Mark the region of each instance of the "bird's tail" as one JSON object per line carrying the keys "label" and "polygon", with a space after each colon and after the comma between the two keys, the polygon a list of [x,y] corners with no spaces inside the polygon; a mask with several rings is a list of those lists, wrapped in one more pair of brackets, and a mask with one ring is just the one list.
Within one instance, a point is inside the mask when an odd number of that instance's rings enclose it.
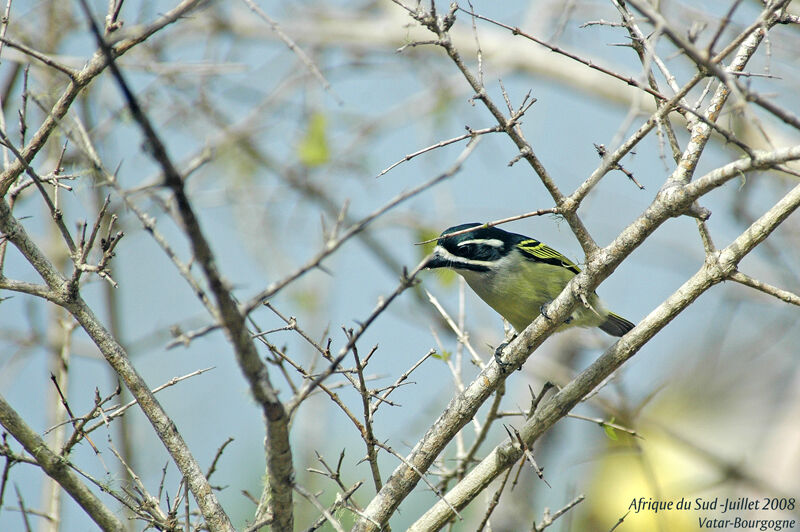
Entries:
{"label": "bird's tail", "polygon": [[636,325],[631,322],[610,311],[605,321],[599,325],[599,328],[608,334],[613,336],[620,337],[622,336],[632,329]]}

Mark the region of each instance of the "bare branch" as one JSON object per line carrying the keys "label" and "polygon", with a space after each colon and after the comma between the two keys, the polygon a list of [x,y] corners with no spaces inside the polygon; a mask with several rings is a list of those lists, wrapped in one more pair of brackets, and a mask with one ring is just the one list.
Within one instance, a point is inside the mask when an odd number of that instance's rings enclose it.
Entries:
{"label": "bare branch", "polygon": [[800,296],[791,292],[773,286],[767,283],[760,281],[738,271],[736,271],[730,275],[730,279],[744,285],[773,296],[787,303],[795,305],[800,305]]}
{"label": "bare branch", "polygon": [[123,532],[125,528],[122,523],[78,478],[70,469],[66,460],[54,453],[36,433],[30,428],[10,405],[0,395],[0,424],[35,458],[37,462],[48,475],[61,485],[66,492],[73,498],[102,530]]}

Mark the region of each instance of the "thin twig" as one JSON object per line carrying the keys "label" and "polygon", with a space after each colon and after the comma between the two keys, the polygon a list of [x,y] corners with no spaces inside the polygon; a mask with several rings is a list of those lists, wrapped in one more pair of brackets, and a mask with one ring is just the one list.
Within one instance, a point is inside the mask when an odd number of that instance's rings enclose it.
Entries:
{"label": "thin twig", "polygon": [[787,303],[800,306],[800,296],[794,293],[771,285],[751,277],[741,272],[737,271],[728,277],[732,280],[773,296]]}
{"label": "thin twig", "polygon": [[309,501],[325,518],[337,532],[346,532],[339,521],[335,519],[328,509],[323,506],[314,494],[310,493],[301,486],[295,483],[292,488]]}
{"label": "thin twig", "polygon": [[[339,352],[327,369],[311,382],[305,384],[303,388],[289,403],[287,409],[290,414],[313,390],[320,383],[333,373],[340,363],[371,324],[400,294],[413,285],[415,277],[423,268],[426,261],[422,260],[411,273],[404,271],[399,286],[387,297],[382,299],[373,311],[361,325]],[[460,170],[463,164],[479,143],[482,137],[476,137],[470,141],[451,167],[441,174],[412,190],[402,194],[352,227],[341,237],[337,241],[328,243],[326,250],[339,246],[346,235],[352,235],[373,219],[401,201],[418,193],[443,180],[452,176]],[[310,264],[321,262],[323,254],[306,265],[310,268]],[[296,278],[294,274],[278,284],[284,287],[290,278]]]}
{"label": "thin twig", "polygon": [[381,171],[376,177],[381,177],[399,165],[427,152],[464,140],[481,135],[502,131],[502,128],[498,125],[492,127],[476,130],[472,130],[467,126],[468,133],[449,139],[441,141],[412,153],[410,153]]}
{"label": "thin twig", "polygon": [[500,498],[510,476],[512,470],[509,467],[504,475],[500,485],[493,495],[481,521],[476,529],[478,532],[482,532],[488,523],[492,513],[499,503]]}
{"label": "thin twig", "polygon": [[460,520],[463,519],[457,509],[450,504],[439,489],[434,486],[427,478],[423,472],[422,472],[409,462],[401,455],[389,446],[381,442],[376,442],[376,445],[380,447],[396,457],[414,472],[434,493],[443,503],[447,505],[456,517]]}
{"label": "thin twig", "polygon": [[243,0],[246,5],[259,17],[268,24],[279,38],[292,52],[296,54],[301,61],[311,72],[318,80],[326,91],[328,91],[340,106],[343,102],[332,89],[330,84],[310,57],[287,35],[283,31],[276,21],[271,18],[252,0]]}
{"label": "thin twig", "polygon": [[561,214],[561,209],[554,207],[555,208],[542,209],[493,221],[487,222],[474,227],[452,232],[430,239],[415,243],[415,245],[422,245],[436,241],[442,238],[456,236],[469,233],[481,229],[488,228],[522,219],[550,214],[556,215]]}
{"label": "thin twig", "polygon": [[42,180],[33,169],[28,162],[20,152],[13,144],[3,131],[0,131],[0,140],[4,146],[8,148],[22,165],[26,172],[31,178],[41,194],[50,212],[51,216],[56,224],[68,248],[71,255],[75,255],[76,249],[75,244],[64,222],[62,213],[53,203],[43,185]]}
{"label": "thin twig", "polygon": [[552,515],[551,516],[546,508],[542,520],[539,524],[534,524],[531,532],[540,532],[554,523],[554,521],[569,511],[580,503],[585,499],[585,496],[581,494],[567,504]]}
{"label": "thin twig", "polygon": [[[213,366],[194,371],[180,377],[175,377],[152,390],[154,394],[166,388],[174,385],[184,380],[201,374],[216,368],[216,366]],[[138,403],[134,400],[116,408],[106,415],[107,419],[111,420],[122,415],[127,410]],[[90,433],[104,425],[104,422],[99,422],[84,431],[85,434]]]}
{"label": "thin twig", "polygon": [[593,418],[572,413],[568,413],[566,417],[595,423],[604,429],[609,428],[615,429],[629,434],[634,437],[643,439],[643,437],[634,430],[616,423],[599,418]]}

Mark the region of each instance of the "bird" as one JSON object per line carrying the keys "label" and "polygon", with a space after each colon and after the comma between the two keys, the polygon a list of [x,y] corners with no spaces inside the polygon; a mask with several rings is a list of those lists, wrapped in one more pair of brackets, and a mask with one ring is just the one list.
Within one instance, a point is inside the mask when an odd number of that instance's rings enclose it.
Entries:
{"label": "bird", "polygon": [[[431,255],[423,265],[424,269],[448,268],[462,276],[473,291],[487,304],[511,324],[518,334],[542,313],[547,319],[546,306],[556,298],[571,279],[580,272],[579,267],[562,254],[534,238],[477,223],[466,223],[451,227],[442,232]],[[635,326],[632,322],[608,310],[595,292],[587,298],[591,309],[580,304],[556,330],[560,331],[572,327],[598,327],[611,336],[621,337]],[[495,352],[495,359],[500,363],[499,353],[505,344]],[[476,228],[469,232],[454,234],[471,228]]]}

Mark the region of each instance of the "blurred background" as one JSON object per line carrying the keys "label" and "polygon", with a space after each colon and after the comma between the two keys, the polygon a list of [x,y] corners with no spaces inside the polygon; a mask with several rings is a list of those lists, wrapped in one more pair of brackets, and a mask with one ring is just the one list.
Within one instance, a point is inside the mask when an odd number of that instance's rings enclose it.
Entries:
{"label": "blurred background", "polygon": [[[330,85],[328,89],[245,2],[209,2],[124,55],[118,62],[182,171],[193,168],[186,185],[223,274],[243,301],[291,273],[318,253],[340,213],[353,222],[449,168],[464,148],[463,142],[432,150],[379,175],[390,165],[429,145],[495,124],[448,58],[435,46],[402,46],[428,37],[392,2],[260,1],[259,5],[313,61]],[[800,497],[800,314],[796,308],[736,283],[715,286],[654,338],[593,397],[573,413],[626,426],[634,434],[567,417],[537,443],[535,454],[550,488],[526,466],[492,517],[494,530],[524,530],[581,494],[588,497],[550,530],[608,530],[623,516],[634,498]],[[255,507],[242,490],[259,497],[264,471],[264,424],[223,334],[217,330],[183,345],[174,338],[212,323],[191,289],[118,192],[99,181],[76,143],[68,141],[62,165],[74,178],[58,195],[68,227],[93,218],[107,193],[124,234],[111,265],[116,288],[94,276],[81,292],[122,343],[151,388],[202,368],[214,368],[157,394],[204,469],[227,438],[232,438],[211,481],[237,527],[251,518]],[[486,135],[457,175],[393,208],[322,263],[273,297],[271,304],[323,345],[329,337],[334,352],[348,341],[341,329],[355,327],[398,285],[403,266],[412,269],[427,251],[417,244],[454,224],[495,220],[553,206],[553,200],[527,164],[508,165],[519,152],[506,135]],[[600,164],[594,143],[613,149],[648,118],[653,103],[626,86],[493,25],[477,21],[483,78],[491,96],[502,103],[501,83],[515,107],[528,93],[537,100],[522,120],[524,133],[563,193],[572,192]],[[370,386],[386,387],[433,347],[439,356],[428,358],[375,416],[376,437],[405,456],[458,389],[446,362],[461,361],[461,348],[421,289],[430,291],[456,320],[461,315],[472,344],[486,361],[504,337],[503,321],[452,275],[423,271],[419,289],[407,291],[371,326],[358,345],[364,354],[375,345]],[[49,374],[68,356],[68,397],[73,413],[89,412],[96,393],[112,394],[117,379],[84,333],[69,330],[64,312],[30,296],[4,292],[0,312],[0,394],[42,434],[62,417]],[[187,241],[171,215],[173,206],[112,78],[103,74],[85,91],[33,164],[43,174],[54,170],[69,132],[83,127],[129,201],[150,217],[184,263],[191,261]],[[608,1],[472,2],[475,10],[637,80],[642,68],[623,28],[585,23],[620,18]],[[701,267],[705,255],[695,221],[684,216],[665,223],[597,289],[612,310],[637,323]],[[354,499],[365,506],[374,493],[362,438],[339,408],[319,394],[301,406],[291,427],[297,482],[331,503],[337,486],[307,468],[322,469],[316,453],[334,465],[343,451],[343,483],[367,480]],[[610,172],[585,200],[579,214],[598,244],[606,245],[647,207],[675,166],[665,142],[652,132],[622,163],[645,188],[641,191],[621,172]],[[129,481],[108,449],[110,437],[151,491],[174,497],[180,478],[144,416],[135,409],[93,435],[99,457],[84,442],[71,455],[75,465],[117,489]],[[17,0],[11,6],[7,36],[76,69],[97,49],[77,2]],[[573,330],[551,337],[508,382],[501,410],[518,415],[547,380],[562,386],[613,342],[597,330]],[[19,143],[21,111],[32,133],[67,85],[65,76],[7,45],[0,56],[0,85],[7,132]],[[767,172],[732,181],[701,200],[713,214],[707,225],[717,246],[724,247],[798,181],[794,176]],[[747,78],[750,86],[796,114],[800,105],[797,26],[777,26],[746,70],[770,76]],[[747,275],[798,293],[799,219],[793,216],[739,266]],[[0,513],[0,530],[25,530],[19,508],[41,509],[46,483],[36,467],[19,463],[9,470]],[[740,115],[723,114],[719,122],[756,148],[797,144],[798,133],[754,108]],[[14,213],[53,261],[66,269],[68,256],[34,187],[18,197]],[[732,3],[666,1],[659,6],[664,15],[707,41]],[[546,242],[580,264],[584,256],[567,223],[547,215],[503,226]],[[618,530],[696,530],[698,512],[630,513]],[[119,14],[125,29],[147,24],[175,5],[167,0],[127,0]],[[409,526],[437,499],[422,482],[390,523],[396,531]],[[299,362],[323,368],[314,349],[294,331],[278,331],[268,337]],[[461,11],[451,33],[466,62],[477,70],[476,39],[470,18]],[[700,162],[697,176],[740,157],[739,150],[715,136]],[[726,43],[755,20],[763,4],[741,1],[720,41]],[[692,64],[662,41],[658,49],[680,85],[694,74]],[[9,246],[3,271],[8,278],[38,281],[34,270]],[[61,530],[89,530],[93,523],[64,495]],[[484,513],[495,486],[466,509],[455,530],[473,530]],[[279,329],[286,323],[264,307],[251,316],[261,330]],[[297,529],[310,526],[319,513],[298,496]],[[360,395],[348,384],[337,391],[346,405],[360,413]],[[507,435],[497,423],[478,454],[481,458]],[[465,354],[459,374],[466,384],[479,372]],[[398,465],[398,459],[384,452],[379,460],[384,478]],[[796,511],[756,513],[757,518],[799,517]],[[272,379],[287,399],[291,392],[277,373]],[[441,456],[445,467],[457,453],[453,445]],[[109,3],[91,3],[101,21]],[[46,529],[47,519],[30,517],[34,529]],[[677,122],[678,140],[685,146],[686,130]],[[462,433],[470,443],[475,433],[469,424]],[[503,423],[521,426],[522,419],[509,416]],[[688,98],[697,102],[702,86]]]}

